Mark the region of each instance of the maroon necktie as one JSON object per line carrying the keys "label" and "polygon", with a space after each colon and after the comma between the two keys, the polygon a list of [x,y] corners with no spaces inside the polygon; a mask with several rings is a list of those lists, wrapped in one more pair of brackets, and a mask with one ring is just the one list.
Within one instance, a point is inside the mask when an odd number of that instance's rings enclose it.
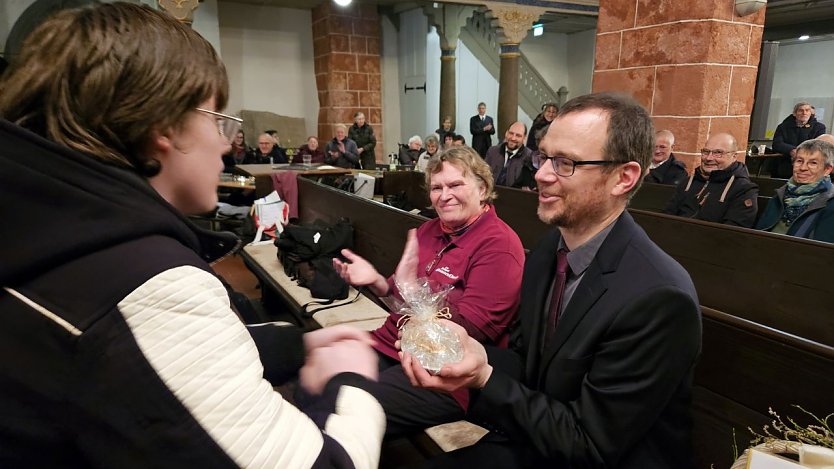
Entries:
{"label": "maroon necktie", "polygon": [[556,268],[556,274],[554,280],[548,319],[546,327],[545,341],[543,345],[547,346],[554,335],[561,311],[561,302],[565,288],[568,268],[567,253],[569,252],[563,248],[557,251]]}

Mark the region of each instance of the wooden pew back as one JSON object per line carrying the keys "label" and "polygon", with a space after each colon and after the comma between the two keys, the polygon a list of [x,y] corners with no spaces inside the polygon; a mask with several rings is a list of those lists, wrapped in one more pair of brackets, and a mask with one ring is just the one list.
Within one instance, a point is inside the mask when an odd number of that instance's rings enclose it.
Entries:
{"label": "wooden pew back", "polygon": [[696,287],[702,305],[827,345],[834,345],[834,315],[832,311],[834,284],[831,280],[831,262],[834,257],[834,245],[820,242],[729,226],[719,226],[709,223],[639,210],[629,210],[635,219],[646,231],[654,242],[679,262],[690,274]]}
{"label": "wooden pew back", "polygon": [[831,394],[834,389],[834,347],[826,346],[708,308],[703,308],[703,343],[702,354],[696,370],[693,393],[693,439],[697,468],[730,467],[734,457],[732,445],[735,440],[740,451],[746,448],[751,438],[748,427],[761,434],[763,426],[773,419],[767,413],[770,407],[783,416],[793,416],[799,423],[807,424],[809,420],[791,405],[798,405],[822,418],[832,412]]}

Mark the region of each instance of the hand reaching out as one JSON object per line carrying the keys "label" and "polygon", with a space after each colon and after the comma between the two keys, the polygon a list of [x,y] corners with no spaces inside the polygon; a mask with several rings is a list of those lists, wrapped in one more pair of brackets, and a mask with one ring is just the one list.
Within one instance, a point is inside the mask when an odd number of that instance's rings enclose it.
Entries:
{"label": "hand reaching out", "polygon": [[333,260],[333,266],[337,273],[349,284],[353,286],[369,286],[376,296],[386,296],[388,293],[388,284],[385,278],[365,259],[348,249],[342,249],[341,254],[348,260],[345,262],[335,258]]}
{"label": "hand reaching out", "polygon": [[395,277],[401,281],[414,281],[421,274],[418,270],[419,260],[419,244],[417,240],[416,229],[409,229],[407,236],[407,240],[400,260],[395,271]]}
{"label": "hand reaching out", "polygon": [[328,381],[340,373],[349,372],[360,374],[370,380],[376,381],[378,377],[378,358],[375,351],[365,342],[361,340],[348,339],[333,342],[328,345],[320,346],[313,349],[308,353],[306,361],[299,373],[299,383],[307,392],[313,395],[320,395]]}

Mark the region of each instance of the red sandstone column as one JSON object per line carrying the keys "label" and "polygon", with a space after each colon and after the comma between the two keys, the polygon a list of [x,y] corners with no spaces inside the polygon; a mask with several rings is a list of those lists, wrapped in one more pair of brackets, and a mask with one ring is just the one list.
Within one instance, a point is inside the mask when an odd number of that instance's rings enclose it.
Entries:
{"label": "red sandstone column", "polygon": [[379,18],[376,5],[354,3],[347,8],[338,7],[329,2],[324,2],[312,11],[316,85],[319,97],[318,135],[323,144],[334,137],[333,126],[339,123],[352,126],[354,113],[360,111],[365,114],[368,124],[372,126],[377,139],[376,158],[380,162],[383,148],[380,55],[380,35]]}
{"label": "red sandstone column", "polygon": [[745,17],[738,16],[734,9],[734,0],[708,0],[689,2],[675,0],[600,0],[599,17],[593,83],[593,92],[620,91],[633,95],[652,114],[656,128],[672,130],[676,138],[674,154],[686,162],[690,171],[700,163],[699,151],[710,134],[728,132],[735,136],[742,151],[746,148],[752,110],[764,20],[764,10]]}

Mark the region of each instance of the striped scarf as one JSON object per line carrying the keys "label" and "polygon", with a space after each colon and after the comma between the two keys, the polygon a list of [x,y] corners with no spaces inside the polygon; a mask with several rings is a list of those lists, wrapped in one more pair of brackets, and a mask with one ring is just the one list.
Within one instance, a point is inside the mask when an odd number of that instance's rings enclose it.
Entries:
{"label": "striped scarf", "polygon": [[814,199],[820,194],[828,191],[833,186],[828,176],[824,176],[821,180],[816,183],[798,184],[792,179],[788,181],[785,193],[784,200],[785,209],[782,216],[782,220],[789,226],[803,213]]}

